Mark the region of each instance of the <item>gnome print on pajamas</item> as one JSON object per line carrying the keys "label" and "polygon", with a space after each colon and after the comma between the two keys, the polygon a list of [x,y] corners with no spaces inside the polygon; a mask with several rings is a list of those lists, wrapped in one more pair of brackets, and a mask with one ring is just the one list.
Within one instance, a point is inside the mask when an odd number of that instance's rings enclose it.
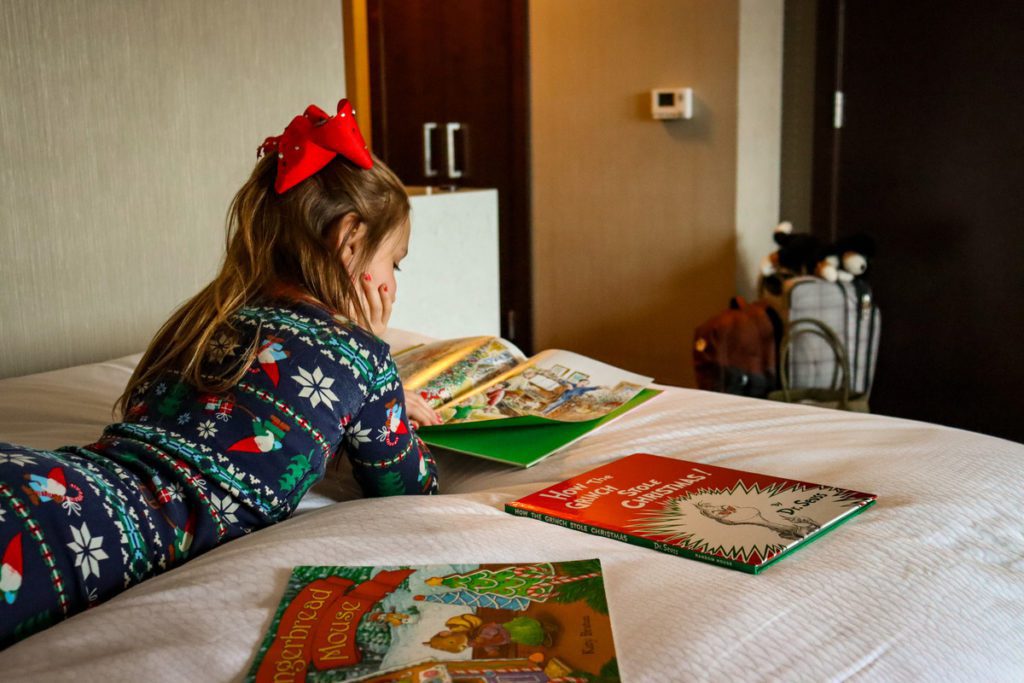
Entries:
{"label": "gnome print on pajamas", "polygon": [[290,427],[275,416],[271,416],[270,420],[253,420],[252,428],[254,435],[241,440],[229,447],[228,451],[238,451],[254,453],[266,453],[282,449],[282,440]]}
{"label": "gnome print on pajamas", "polygon": [[7,604],[13,604],[22,583],[22,563],[21,532],[18,532],[8,543],[0,562],[0,589]]}
{"label": "gnome print on pajamas", "polygon": [[397,400],[393,400],[386,405],[386,415],[385,424],[381,429],[378,439],[389,446],[397,444],[400,435],[404,435],[408,433],[406,426],[402,419],[402,406],[398,404]]}
{"label": "gnome print on pajamas", "polygon": [[264,341],[257,354],[257,360],[260,366],[270,379],[274,387],[278,386],[280,375],[278,366],[278,362],[288,357],[288,352],[284,350],[280,338],[274,337],[270,337]]}
{"label": "gnome print on pajamas", "polygon": [[81,489],[72,483],[71,488],[75,493],[71,496],[67,496],[68,490],[64,471],[59,466],[51,469],[45,477],[34,474],[25,474],[28,484],[23,489],[34,504],[38,505],[42,502],[51,501],[61,504],[65,499],[75,502],[80,502],[83,497]]}
{"label": "gnome print on pajamas", "polygon": [[169,549],[172,561],[179,561],[186,558],[193,541],[196,522],[196,514],[193,510],[183,527],[179,528],[175,527],[173,541]]}

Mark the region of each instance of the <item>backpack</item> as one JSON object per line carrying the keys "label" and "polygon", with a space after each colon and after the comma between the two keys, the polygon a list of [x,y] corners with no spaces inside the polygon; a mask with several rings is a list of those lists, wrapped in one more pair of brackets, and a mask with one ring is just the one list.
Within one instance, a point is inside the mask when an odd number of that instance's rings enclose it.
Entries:
{"label": "backpack", "polygon": [[[849,282],[830,282],[814,276],[799,276],[777,283],[761,282],[762,300],[776,311],[784,325],[796,320],[809,319],[820,322],[834,332],[841,345],[849,365],[849,388],[852,393],[870,395],[877,361],[881,316],[868,283],[859,278]],[[836,355],[824,337],[809,334],[794,338],[787,360],[789,386],[797,388],[832,388],[841,372]]]}
{"label": "backpack", "polygon": [[776,356],[777,334],[782,325],[777,314],[761,300],[749,305],[741,296],[731,298],[729,308],[697,327],[694,334],[693,358],[698,388],[752,397],[765,398],[776,386]]}

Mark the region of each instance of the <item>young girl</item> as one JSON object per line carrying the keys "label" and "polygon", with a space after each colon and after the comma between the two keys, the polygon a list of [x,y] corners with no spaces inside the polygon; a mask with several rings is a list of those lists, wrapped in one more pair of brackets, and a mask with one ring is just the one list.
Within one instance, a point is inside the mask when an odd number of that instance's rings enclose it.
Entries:
{"label": "young girl", "polygon": [[[385,329],[395,297],[394,271],[409,249],[408,197],[396,176],[368,152],[345,99],[333,117],[313,106],[259,148],[264,155],[230,205],[228,250],[219,276],[171,316],[152,341],[119,400],[124,421],[108,426],[94,444],[43,451],[0,443],[0,648],[223,543],[287,517],[342,449],[365,495],[428,494],[437,491],[436,469],[429,452],[410,429],[403,389],[386,344],[375,336]],[[435,422],[435,414],[421,401],[410,405],[419,421]]]}

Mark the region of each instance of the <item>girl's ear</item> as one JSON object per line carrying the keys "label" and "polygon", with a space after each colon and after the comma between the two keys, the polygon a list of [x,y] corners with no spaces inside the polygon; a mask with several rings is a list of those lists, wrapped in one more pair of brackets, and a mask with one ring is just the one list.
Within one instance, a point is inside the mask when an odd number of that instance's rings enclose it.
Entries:
{"label": "girl's ear", "polygon": [[357,214],[351,211],[339,219],[331,231],[330,236],[331,243],[335,250],[340,256],[343,264],[348,271],[365,238],[365,231]]}

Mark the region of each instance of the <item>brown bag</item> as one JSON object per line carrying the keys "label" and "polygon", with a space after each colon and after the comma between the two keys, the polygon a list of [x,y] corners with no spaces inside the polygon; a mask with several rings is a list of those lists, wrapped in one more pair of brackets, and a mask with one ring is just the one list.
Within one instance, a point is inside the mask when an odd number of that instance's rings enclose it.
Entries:
{"label": "brown bag", "polygon": [[729,308],[696,328],[694,336],[693,358],[698,387],[702,389],[755,397],[766,397],[768,392],[776,388],[776,334],[772,316],[777,319],[777,314],[761,301],[749,304],[741,297],[732,297]]}

